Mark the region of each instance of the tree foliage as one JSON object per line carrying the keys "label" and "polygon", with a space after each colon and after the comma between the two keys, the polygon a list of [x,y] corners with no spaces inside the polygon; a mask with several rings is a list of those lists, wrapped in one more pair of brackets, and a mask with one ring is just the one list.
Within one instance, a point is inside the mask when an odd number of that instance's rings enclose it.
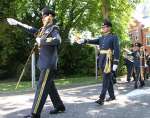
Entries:
{"label": "tree foliage", "polygon": [[[112,20],[113,26],[113,30],[120,38],[122,43],[127,37],[127,24],[131,13],[133,9],[137,3],[137,1],[121,0],[63,0],[4,0],[0,2],[0,28],[1,26],[0,33],[0,75],[5,72],[11,72],[11,75],[16,75],[16,68],[24,64],[30,52],[30,50],[34,43],[33,37],[25,32],[21,29],[14,27],[9,26],[6,22],[6,17],[12,17],[30,25],[35,26],[38,28],[41,26],[41,22],[40,18],[41,16],[40,11],[44,6],[48,6],[54,10],[55,10],[57,16],[56,20],[59,26],[62,39],[62,44],[59,50],[60,58],[59,63],[60,69],[60,73],[69,75],[70,74],[94,74],[94,63],[95,59],[94,48],[87,46],[70,45],[69,41],[68,36],[69,31],[73,28],[81,31],[88,30],[92,32],[93,36],[99,33],[99,29],[102,21],[104,18],[108,18]],[[14,65],[12,68],[12,64]]]}

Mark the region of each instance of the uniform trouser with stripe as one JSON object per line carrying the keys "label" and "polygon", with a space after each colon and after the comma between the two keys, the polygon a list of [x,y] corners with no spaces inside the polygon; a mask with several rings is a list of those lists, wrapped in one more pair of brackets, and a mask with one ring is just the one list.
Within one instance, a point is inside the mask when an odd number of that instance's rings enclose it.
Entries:
{"label": "uniform trouser with stripe", "polygon": [[102,75],[103,79],[102,88],[100,96],[100,99],[104,100],[106,95],[107,90],[109,94],[109,95],[111,98],[115,97],[114,92],[113,83],[113,79],[112,81],[113,76],[112,73],[109,73],[107,74],[103,72]]}
{"label": "uniform trouser with stripe", "polygon": [[127,81],[130,81],[131,80],[131,76],[133,72],[133,63],[128,63],[127,66]]}
{"label": "uniform trouser with stripe", "polygon": [[48,69],[45,69],[41,70],[41,71],[37,87],[34,100],[32,108],[32,111],[31,112],[35,114],[40,114],[46,101],[47,96],[49,95],[54,107],[54,108],[58,108],[62,106],[64,106],[61,100],[56,88],[53,79],[54,81],[55,76],[55,72],[52,70]]}
{"label": "uniform trouser with stripe", "polygon": [[136,75],[135,82],[135,86],[138,86],[138,81],[140,81],[141,86],[144,82],[144,80],[142,80],[141,76],[140,67],[135,67]]}

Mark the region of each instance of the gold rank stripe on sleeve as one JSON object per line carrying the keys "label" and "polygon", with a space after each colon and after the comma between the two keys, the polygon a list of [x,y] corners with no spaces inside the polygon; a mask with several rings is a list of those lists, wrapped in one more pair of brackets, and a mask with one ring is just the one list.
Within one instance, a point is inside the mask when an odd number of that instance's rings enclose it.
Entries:
{"label": "gold rank stripe on sleeve", "polygon": [[35,108],[33,113],[35,113],[36,115],[37,111],[37,110],[39,106],[41,99],[44,89],[45,85],[46,85],[46,81],[47,81],[50,70],[48,69],[47,68],[46,72],[42,85],[39,96],[38,97],[37,104],[36,102]]}

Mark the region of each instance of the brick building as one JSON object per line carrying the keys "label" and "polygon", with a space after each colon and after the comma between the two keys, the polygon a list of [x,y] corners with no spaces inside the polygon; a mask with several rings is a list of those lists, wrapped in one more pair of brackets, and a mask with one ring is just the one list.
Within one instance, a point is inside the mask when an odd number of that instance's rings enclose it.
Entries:
{"label": "brick building", "polygon": [[[128,28],[129,32],[129,35],[132,43],[135,44],[133,43],[138,42],[142,44],[143,44],[143,45],[149,52],[150,54],[150,27],[148,27],[147,28],[146,23],[141,22],[135,19],[132,19],[129,24],[129,30]],[[150,23],[150,20],[149,21]]]}

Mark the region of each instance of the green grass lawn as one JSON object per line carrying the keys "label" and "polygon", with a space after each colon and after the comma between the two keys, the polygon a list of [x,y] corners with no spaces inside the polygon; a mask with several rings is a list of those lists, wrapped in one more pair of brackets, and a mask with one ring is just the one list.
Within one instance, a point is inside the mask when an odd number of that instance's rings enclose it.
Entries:
{"label": "green grass lawn", "polygon": [[[55,81],[56,85],[59,89],[64,88],[74,87],[77,86],[81,86],[93,84],[100,83],[101,79],[100,76],[98,80],[95,79],[95,77],[65,77],[67,78],[63,77],[62,79],[56,80]],[[19,86],[17,90],[15,89],[16,85],[17,82],[13,82],[8,80],[6,81],[0,81],[0,93],[16,92],[21,91],[31,91],[33,90],[31,86],[32,86],[31,83],[31,81],[25,82],[26,81],[21,81]]]}

